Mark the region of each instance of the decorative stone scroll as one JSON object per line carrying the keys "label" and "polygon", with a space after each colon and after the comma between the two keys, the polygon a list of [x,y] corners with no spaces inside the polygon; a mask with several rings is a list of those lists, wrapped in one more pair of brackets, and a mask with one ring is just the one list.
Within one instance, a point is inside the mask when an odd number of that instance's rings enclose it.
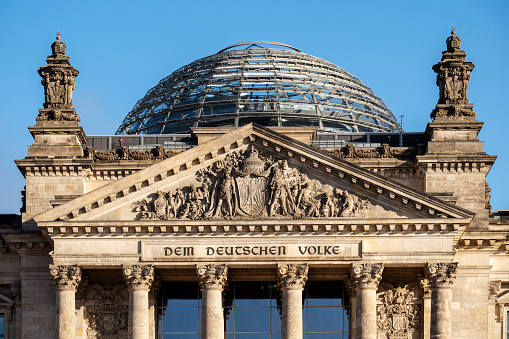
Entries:
{"label": "decorative stone scroll", "polygon": [[196,270],[199,281],[200,288],[205,289],[223,289],[227,281],[228,265],[226,264],[217,265],[213,264],[208,264],[206,265],[200,265],[196,266]]}
{"label": "decorative stone scroll", "polygon": [[488,297],[490,302],[496,302],[497,298],[501,288],[501,280],[496,280],[498,281],[490,281],[488,287],[489,285],[489,290]]}
{"label": "decorative stone scroll", "polygon": [[426,277],[430,280],[432,288],[441,287],[451,287],[455,281],[457,269],[457,263],[437,263],[435,264],[428,264],[426,268]]}
{"label": "decorative stone scroll", "polygon": [[128,294],[125,285],[121,284],[114,285],[107,283],[103,285],[95,284],[90,285],[87,294],[91,296],[93,300],[93,305],[86,306],[85,320],[87,324],[87,339],[103,339],[126,338],[128,334],[128,317],[129,313]]}
{"label": "decorative stone scroll", "polygon": [[290,217],[296,219],[316,217],[364,217],[371,206],[368,200],[359,198],[345,190],[322,184],[317,180],[310,180],[301,168],[290,167],[286,160],[278,160],[270,156],[261,154],[252,146],[249,150],[232,152],[223,160],[217,161],[208,167],[197,172],[196,177],[198,184],[192,184],[178,188],[172,192],[157,191],[152,201],[146,199],[136,202],[130,206],[138,213],[140,219],[164,220],[177,219],[242,219],[276,217]]}
{"label": "decorative stone scroll", "polygon": [[176,150],[164,149],[163,146],[157,146],[153,149],[141,150],[133,150],[128,147],[122,147],[118,149],[110,150],[94,150],[93,148],[89,147],[86,148],[84,153],[86,158],[91,159],[95,161],[105,161],[128,160],[163,160],[171,157],[181,152],[183,150]]}
{"label": "decorative stone scroll", "polygon": [[390,288],[379,294],[381,304],[377,306],[377,317],[376,319],[378,332],[384,332],[389,339],[404,338],[413,338],[412,332],[419,332],[421,322],[420,311],[420,307],[414,303],[416,298],[411,284],[405,285],[401,282],[397,282],[392,285],[390,283]]}
{"label": "decorative stone scroll", "polygon": [[278,268],[277,283],[280,290],[291,289],[303,289],[308,279],[308,272],[309,268],[308,264],[288,264],[286,265],[279,265]]}
{"label": "decorative stone scroll", "polygon": [[392,148],[386,144],[382,144],[381,146],[374,148],[357,148],[352,145],[347,145],[340,148],[333,149],[329,150],[325,149],[323,150],[337,157],[342,158],[412,158],[418,155],[425,155],[426,150],[424,145],[419,145],[416,147],[410,147],[403,149],[396,148]]}
{"label": "decorative stone scroll", "polygon": [[82,269],[77,265],[49,265],[50,274],[55,288],[55,290],[60,290],[71,289],[76,291],[80,283],[82,275]]}
{"label": "decorative stone scroll", "polygon": [[382,273],[384,268],[384,264],[380,263],[381,264],[361,263],[363,264],[351,264],[351,268],[350,273],[352,281],[354,282],[357,288],[377,288],[382,278]]}
{"label": "decorative stone scroll", "polygon": [[150,291],[150,288],[154,279],[154,269],[153,265],[133,265],[131,266],[127,266],[123,268],[124,278],[129,289],[135,289],[142,288]]}

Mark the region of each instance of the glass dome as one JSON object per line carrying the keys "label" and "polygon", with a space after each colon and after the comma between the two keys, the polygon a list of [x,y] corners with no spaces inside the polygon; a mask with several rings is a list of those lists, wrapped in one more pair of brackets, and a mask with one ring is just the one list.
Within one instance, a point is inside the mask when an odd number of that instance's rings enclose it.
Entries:
{"label": "glass dome", "polygon": [[220,51],[216,54],[197,60],[177,70],[162,80],[141,99],[127,115],[115,134],[164,134],[189,132],[189,127],[238,127],[252,122],[266,126],[295,127],[316,127],[323,132],[381,132],[400,131],[401,127],[392,113],[376,95],[356,77],[339,67],[322,59],[306,54],[295,48],[285,44],[269,42],[247,42],[233,45]]}

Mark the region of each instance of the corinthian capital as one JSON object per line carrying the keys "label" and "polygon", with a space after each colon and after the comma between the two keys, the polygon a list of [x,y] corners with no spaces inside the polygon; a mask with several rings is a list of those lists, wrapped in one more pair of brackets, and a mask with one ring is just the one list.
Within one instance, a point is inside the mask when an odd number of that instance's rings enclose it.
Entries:
{"label": "corinthian capital", "polygon": [[154,269],[153,265],[132,265],[130,266],[125,266],[123,269],[124,278],[129,289],[143,289],[150,290],[150,288],[154,279]]}
{"label": "corinthian capital", "polygon": [[289,264],[285,265],[278,265],[278,275],[277,277],[278,285],[281,290],[290,289],[303,289],[308,279],[308,272],[309,268],[308,264],[303,264],[299,265],[293,264]]}
{"label": "corinthian capital", "polygon": [[205,289],[223,289],[227,279],[228,268],[227,264],[216,265],[214,264],[208,264],[206,265],[197,265],[196,268],[197,275],[199,280],[200,288]]}
{"label": "corinthian capital", "polygon": [[457,267],[458,263],[437,263],[433,264],[428,264],[426,268],[426,277],[430,280],[432,288],[443,287],[452,287],[453,284],[456,277]]}
{"label": "corinthian capital", "polygon": [[49,268],[50,274],[56,291],[57,290],[63,290],[70,289],[76,291],[78,287],[81,280],[82,274],[81,268],[77,265],[50,265]]}
{"label": "corinthian capital", "polygon": [[361,264],[351,264],[351,271],[350,269],[351,278],[357,288],[373,288],[377,289],[380,282],[382,278],[382,274],[384,267],[383,263],[376,264],[366,263]]}

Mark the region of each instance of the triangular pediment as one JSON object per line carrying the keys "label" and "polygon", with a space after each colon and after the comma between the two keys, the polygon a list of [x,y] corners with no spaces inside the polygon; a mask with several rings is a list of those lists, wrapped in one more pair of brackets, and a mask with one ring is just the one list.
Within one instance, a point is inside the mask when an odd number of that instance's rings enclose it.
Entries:
{"label": "triangular pediment", "polygon": [[173,224],[184,221],[187,225],[200,224],[207,219],[210,223],[225,222],[243,223],[255,220],[267,223],[280,223],[284,220],[299,224],[305,220],[314,224],[347,223],[365,224],[384,220],[394,224],[403,223],[407,220],[431,220],[434,224],[467,223],[473,218],[473,213],[410,188],[404,185],[269,129],[253,124],[249,124],[146,168],[36,216],[34,220],[40,225],[50,222],[129,222],[136,221],[140,224],[153,222]]}

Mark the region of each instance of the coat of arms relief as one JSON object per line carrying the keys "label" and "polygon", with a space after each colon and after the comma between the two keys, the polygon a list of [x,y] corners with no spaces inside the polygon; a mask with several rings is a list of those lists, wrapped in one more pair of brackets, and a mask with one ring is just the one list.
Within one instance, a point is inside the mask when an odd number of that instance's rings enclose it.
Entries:
{"label": "coat of arms relief", "polygon": [[399,281],[392,284],[382,283],[377,293],[378,297],[377,310],[377,320],[378,338],[391,339],[415,339],[420,338],[421,320],[421,305],[419,305],[420,297],[420,289],[418,283],[405,284]]}
{"label": "coat of arms relief", "polygon": [[362,199],[344,189],[333,187],[316,179],[310,179],[302,168],[291,166],[286,159],[276,159],[273,155],[263,154],[252,146],[245,150],[234,151],[221,160],[215,162],[209,166],[196,172],[195,182],[167,192],[159,191],[145,199],[136,202],[130,206],[137,212],[140,219],[158,220],[187,219],[197,220],[206,219],[291,218],[298,219],[316,217],[366,217],[366,211],[372,207],[368,199]]}

